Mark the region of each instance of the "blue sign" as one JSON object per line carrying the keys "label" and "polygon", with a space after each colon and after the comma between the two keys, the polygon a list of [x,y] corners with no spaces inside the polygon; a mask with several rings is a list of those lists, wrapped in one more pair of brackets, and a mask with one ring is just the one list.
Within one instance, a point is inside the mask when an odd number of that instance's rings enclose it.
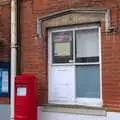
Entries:
{"label": "blue sign", "polygon": [[0,96],[8,96],[9,90],[9,68],[7,64],[7,67],[5,63],[5,65],[3,64],[1,65],[0,66]]}

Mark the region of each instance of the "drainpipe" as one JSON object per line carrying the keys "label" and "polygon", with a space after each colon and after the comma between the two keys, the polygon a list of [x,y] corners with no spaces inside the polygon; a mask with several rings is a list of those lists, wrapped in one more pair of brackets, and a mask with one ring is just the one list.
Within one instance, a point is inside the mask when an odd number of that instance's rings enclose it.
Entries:
{"label": "drainpipe", "polygon": [[13,120],[14,120],[14,83],[16,74],[16,70],[17,56],[17,0],[11,0],[11,93],[10,102],[11,100],[10,109],[11,113],[10,114],[10,119]]}

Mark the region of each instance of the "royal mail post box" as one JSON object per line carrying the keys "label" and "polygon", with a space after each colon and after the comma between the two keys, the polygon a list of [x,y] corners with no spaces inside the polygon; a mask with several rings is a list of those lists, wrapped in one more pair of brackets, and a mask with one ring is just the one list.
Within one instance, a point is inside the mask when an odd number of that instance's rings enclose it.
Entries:
{"label": "royal mail post box", "polygon": [[15,113],[14,111],[15,115],[15,120],[37,120],[37,105],[36,98],[37,100],[36,95],[37,97],[36,92],[36,77],[31,75],[19,75],[21,76],[17,76],[15,79]]}

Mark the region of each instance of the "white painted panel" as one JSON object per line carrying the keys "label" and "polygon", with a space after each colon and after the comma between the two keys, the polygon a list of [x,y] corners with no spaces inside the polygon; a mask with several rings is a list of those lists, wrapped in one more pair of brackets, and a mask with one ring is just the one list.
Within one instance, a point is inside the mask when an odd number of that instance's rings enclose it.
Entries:
{"label": "white painted panel", "polygon": [[[107,120],[107,116],[102,116],[90,115],[76,114],[68,113],[64,113],[50,112],[44,112],[40,111],[40,108],[39,111],[38,120]],[[117,120],[115,119],[109,119],[112,120]]]}
{"label": "white painted panel", "polygon": [[51,74],[49,74],[49,84],[50,82],[49,89],[49,102],[53,102],[53,103],[57,101],[63,103],[65,102],[69,103],[74,102],[75,94],[75,85],[73,84],[75,84],[74,80],[75,82],[74,68],[75,70],[74,66],[51,66],[51,70],[48,72],[51,72]]}
{"label": "white painted panel", "polygon": [[107,120],[120,120],[120,112],[108,112],[107,116]]}
{"label": "white painted panel", "polygon": [[93,115],[81,114],[67,113],[52,112],[44,112],[42,111],[42,107],[38,107],[38,120],[120,120],[120,112],[107,112],[106,116]]}

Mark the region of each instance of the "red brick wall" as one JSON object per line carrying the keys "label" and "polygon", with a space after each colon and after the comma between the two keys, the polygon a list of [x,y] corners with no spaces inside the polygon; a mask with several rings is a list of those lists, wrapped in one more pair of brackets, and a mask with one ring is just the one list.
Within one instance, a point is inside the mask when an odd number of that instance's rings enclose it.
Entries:
{"label": "red brick wall", "polygon": [[10,6],[9,2],[0,2],[0,62],[7,62],[9,61],[10,53]]}
{"label": "red brick wall", "polygon": [[[6,1],[0,1],[0,62],[10,62],[10,2]],[[9,103],[9,98],[7,97],[0,97],[0,104]]]}
{"label": "red brick wall", "polygon": [[65,9],[74,8],[88,7],[93,8],[110,8],[111,10],[111,20],[112,24],[116,29],[116,31],[110,33],[102,32],[102,73],[103,101],[103,105],[109,109],[110,110],[120,110],[120,46],[120,1],[118,0],[34,0],[32,1],[28,0],[25,0],[21,1],[21,37],[22,47],[21,45],[22,52],[21,61],[22,69],[22,73],[27,73],[36,75],[38,79],[37,83],[38,89],[38,98],[39,96],[38,102],[39,106],[41,104],[47,103],[47,90],[48,92],[47,83],[47,40],[37,40],[35,36],[36,34],[36,21],[37,17],[41,17],[50,13],[60,11]]}

